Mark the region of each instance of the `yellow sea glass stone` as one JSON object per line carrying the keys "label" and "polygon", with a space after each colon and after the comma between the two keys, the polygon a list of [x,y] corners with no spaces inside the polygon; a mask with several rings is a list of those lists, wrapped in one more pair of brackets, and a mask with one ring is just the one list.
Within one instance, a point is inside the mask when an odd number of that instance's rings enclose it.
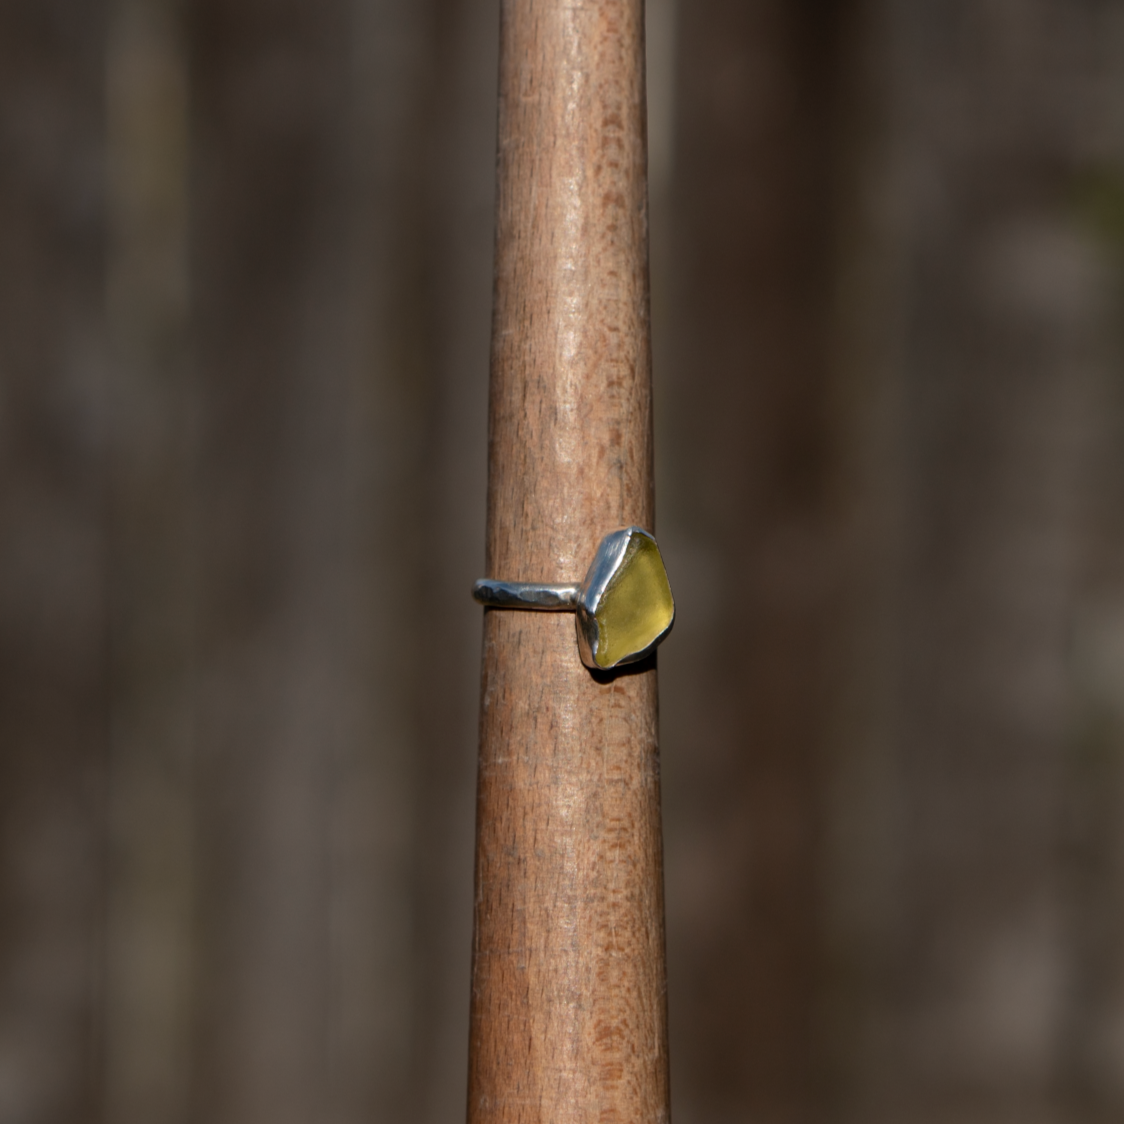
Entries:
{"label": "yellow sea glass stone", "polygon": [[624,558],[601,598],[594,613],[598,628],[598,642],[594,658],[599,667],[607,669],[650,647],[671,624],[674,617],[674,603],[667,575],[656,543],[646,535],[634,534],[628,544]]}

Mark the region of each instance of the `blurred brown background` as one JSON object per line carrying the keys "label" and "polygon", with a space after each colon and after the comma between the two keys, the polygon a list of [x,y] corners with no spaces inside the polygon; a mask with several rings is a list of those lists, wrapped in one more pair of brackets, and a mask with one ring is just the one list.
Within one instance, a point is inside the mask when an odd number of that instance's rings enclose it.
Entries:
{"label": "blurred brown background", "polygon": [[[462,1118],[465,1087],[479,613],[467,593],[482,564],[498,3],[491,0],[2,0],[0,16],[0,1124],[433,1124]],[[660,653],[674,1110],[677,1124],[1057,1124],[1124,1119],[1124,1],[1100,0],[648,0],[659,530],[679,604],[679,625]]]}

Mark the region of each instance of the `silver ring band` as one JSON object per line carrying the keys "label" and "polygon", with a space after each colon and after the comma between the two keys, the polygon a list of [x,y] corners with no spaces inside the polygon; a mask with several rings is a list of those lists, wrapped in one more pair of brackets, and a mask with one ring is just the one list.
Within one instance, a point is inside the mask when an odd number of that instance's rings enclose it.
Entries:
{"label": "silver ring band", "polygon": [[547,611],[575,611],[580,595],[580,586],[576,585],[512,582],[488,579],[480,579],[473,586],[473,597],[483,605],[499,608]]}

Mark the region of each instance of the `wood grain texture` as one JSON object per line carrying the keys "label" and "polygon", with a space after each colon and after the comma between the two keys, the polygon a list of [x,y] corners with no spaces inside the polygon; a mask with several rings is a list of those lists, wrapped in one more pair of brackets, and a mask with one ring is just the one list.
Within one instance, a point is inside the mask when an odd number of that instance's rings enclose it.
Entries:
{"label": "wood grain texture", "polygon": [[[485,611],[469,1102],[469,1124],[666,1121],[668,1117],[664,943],[654,660],[614,676],[592,676],[579,661],[571,615]],[[648,310],[643,17],[642,0],[611,0],[595,5],[507,0],[502,11],[495,311],[490,409],[487,575],[514,580],[579,581],[603,533],[630,523],[653,529],[651,389]]]}

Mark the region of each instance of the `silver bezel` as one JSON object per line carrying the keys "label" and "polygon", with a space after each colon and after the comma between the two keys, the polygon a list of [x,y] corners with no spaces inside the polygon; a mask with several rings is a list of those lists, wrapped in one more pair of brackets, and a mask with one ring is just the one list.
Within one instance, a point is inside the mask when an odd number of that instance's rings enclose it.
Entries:
{"label": "silver bezel", "polygon": [[652,653],[673,628],[675,618],[674,599],[672,594],[672,617],[666,628],[645,648],[606,667],[597,664],[596,657],[599,640],[599,631],[595,614],[602,598],[625,558],[629,544],[634,536],[643,536],[659,549],[654,536],[638,526],[631,526],[608,533],[602,540],[580,588],[577,600],[576,625],[578,647],[583,664],[594,671],[606,671],[642,660]]}

